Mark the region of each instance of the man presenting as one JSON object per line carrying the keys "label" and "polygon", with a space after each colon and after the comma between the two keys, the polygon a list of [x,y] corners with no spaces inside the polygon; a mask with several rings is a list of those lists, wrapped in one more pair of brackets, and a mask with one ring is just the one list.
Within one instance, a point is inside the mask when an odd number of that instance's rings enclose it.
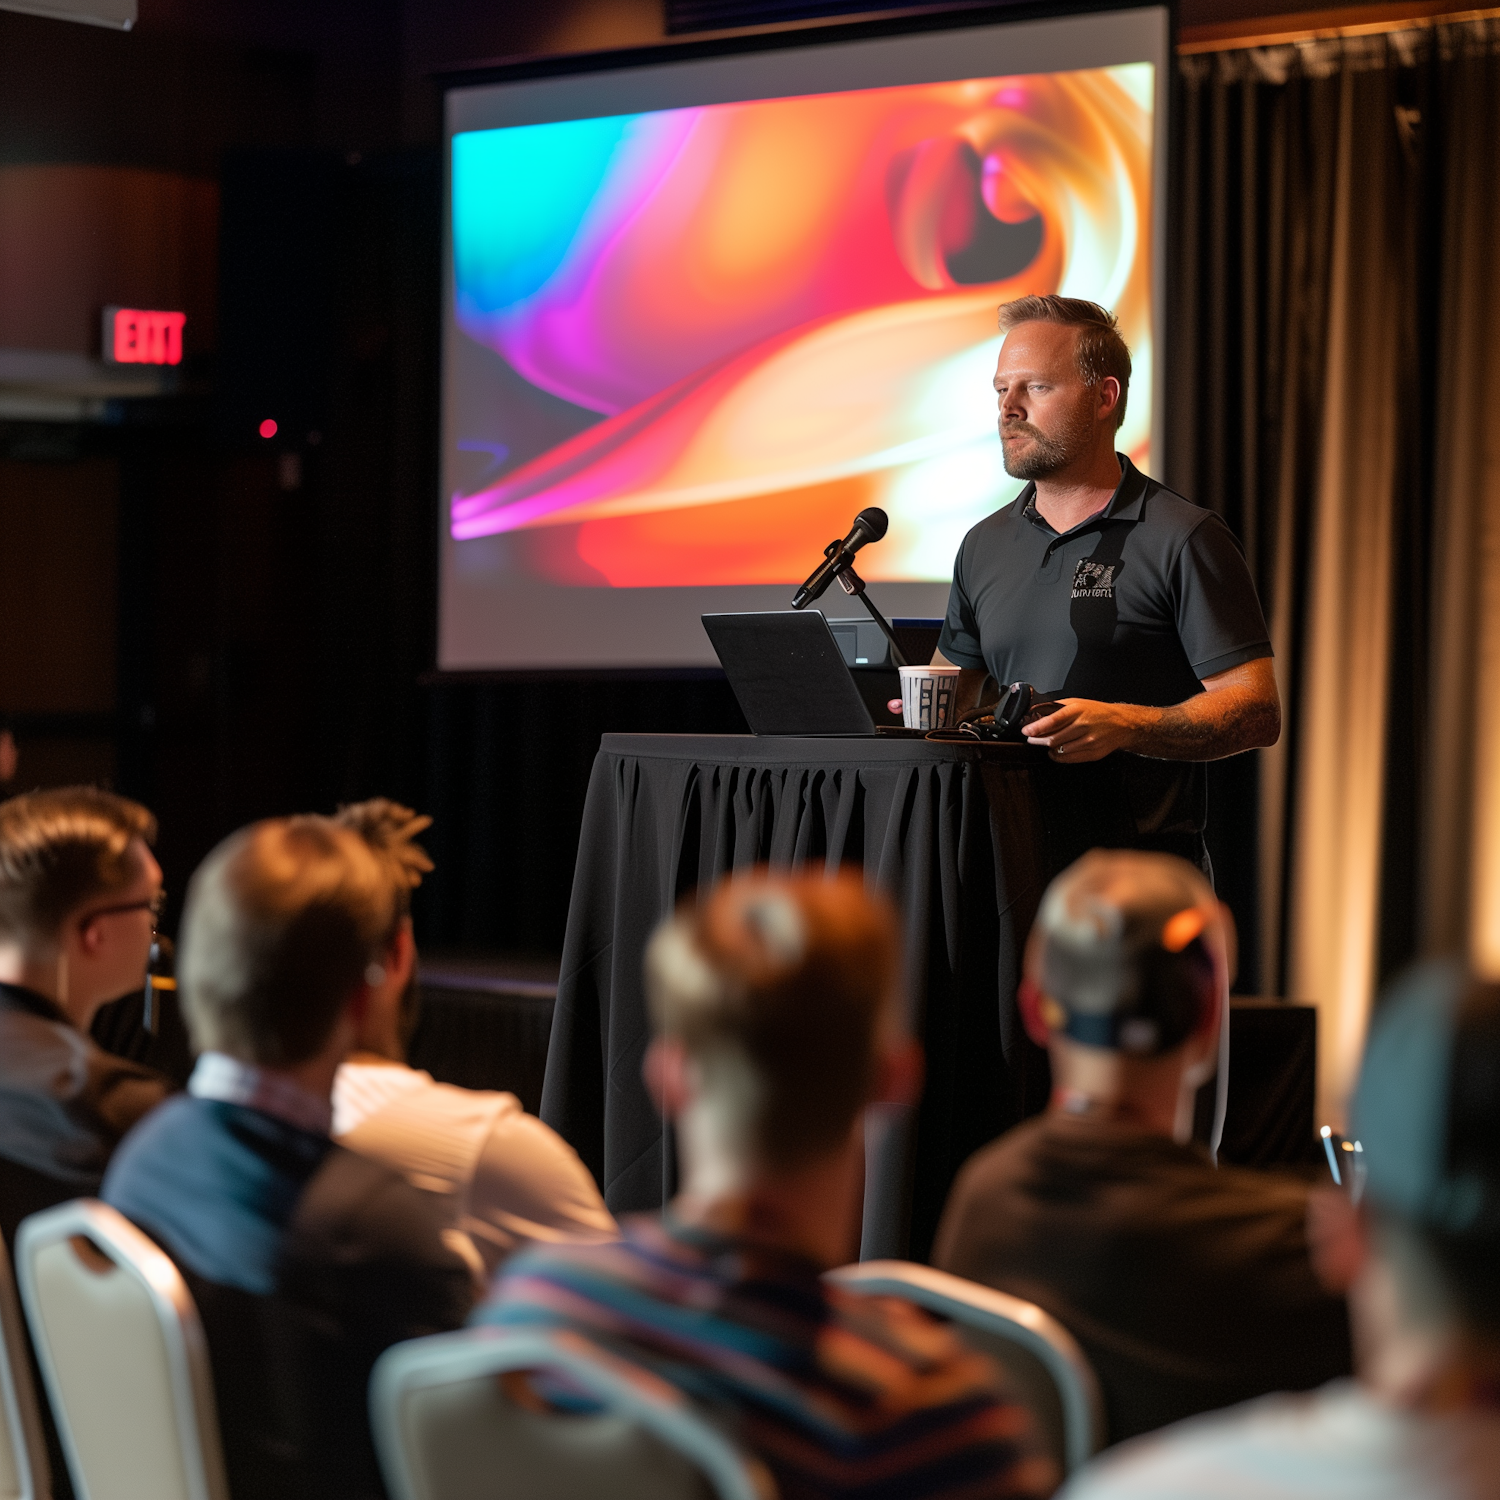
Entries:
{"label": "man presenting", "polygon": [[1177,853],[1205,866],[1206,786],[1201,763],[1277,742],[1280,708],[1266,624],[1239,545],[1220,519],[1141,474],[1113,445],[1126,409],[1131,363],[1112,314],[1092,302],[1049,295],[1008,302],[999,310],[1004,339],[994,380],[1006,471],[1030,482],[1014,501],[974,527],[960,546],[939,655],[960,668],[958,709],[978,704],[987,675],[1003,685],[1020,680],[1060,707],[1027,725],[1029,742],[1047,747],[1052,762],[1080,769],[1044,783],[1062,863],[1095,844],[1137,847]]}

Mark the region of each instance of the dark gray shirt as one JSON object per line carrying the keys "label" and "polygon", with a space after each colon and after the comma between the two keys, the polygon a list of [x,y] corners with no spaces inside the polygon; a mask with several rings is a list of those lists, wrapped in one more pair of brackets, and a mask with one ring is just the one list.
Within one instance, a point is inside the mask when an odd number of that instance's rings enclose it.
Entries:
{"label": "dark gray shirt", "polygon": [[1050,1113],[1019,1125],[971,1157],[952,1188],[933,1250],[934,1266],[1038,1303],[1077,1337],[1101,1382],[1111,1443],[1193,1415],[1272,1391],[1308,1388],[1349,1372],[1351,1356],[1345,1304],[1322,1289],[1311,1266],[1306,1235],[1307,1187],[1274,1173],[1213,1166],[1201,1152],[1120,1121]]}
{"label": "dark gray shirt", "polygon": [[113,1150],[127,1131],[171,1092],[167,1080],[146,1067],[104,1052],[77,1029],[49,999],[19,986],[0,983],[0,1157],[68,1183],[76,1195],[96,1192]]}
{"label": "dark gray shirt", "polygon": [[148,1068],[105,1052],[82,1034],[48,998],[18,986],[0,983],[0,1229],[9,1245],[20,1220],[56,1203],[97,1192],[110,1156],[125,1133],[170,1093],[170,1082]]}
{"label": "dark gray shirt", "polygon": [[[1105,509],[1066,533],[1058,534],[1035,509],[1035,485],[969,531],[960,548],[939,650],[957,666],[988,670],[999,684],[1026,681],[1043,694],[1157,706],[1177,704],[1202,691],[1201,679],[1272,653],[1264,617],[1239,544],[1222,520],[1140,473],[1124,455],[1118,455],[1123,477]],[[1104,772],[1080,765],[1075,790],[1084,798],[1122,799],[1094,821],[1100,843],[1160,843],[1201,834],[1206,812],[1203,768],[1121,754],[1109,758]]]}

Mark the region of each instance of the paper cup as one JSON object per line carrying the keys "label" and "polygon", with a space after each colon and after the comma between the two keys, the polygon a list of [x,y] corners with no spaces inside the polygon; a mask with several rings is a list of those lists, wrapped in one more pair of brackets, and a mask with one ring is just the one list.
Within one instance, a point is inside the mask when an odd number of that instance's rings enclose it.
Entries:
{"label": "paper cup", "polygon": [[960,668],[953,666],[903,666],[899,668],[902,691],[903,722],[907,728],[927,731],[948,726],[953,718],[953,706]]}

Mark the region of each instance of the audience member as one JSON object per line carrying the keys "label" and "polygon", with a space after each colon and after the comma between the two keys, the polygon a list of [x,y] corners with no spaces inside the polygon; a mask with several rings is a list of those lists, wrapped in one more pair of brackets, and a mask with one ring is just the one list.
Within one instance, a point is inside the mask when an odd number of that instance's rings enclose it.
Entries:
{"label": "audience member", "polygon": [[301,817],[254,824],[218,845],[193,877],[183,918],[178,967],[181,999],[199,1058],[186,1095],[169,1100],[125,1139],[105,1179],[103,1197],[158,1240],[184,1271],[203,1314],[213,1365],[231,1489],[238,1500],[254,1496],[367,1497],[383,1493],[369,1435],[365,1391],[374,1358],[395,1341],[458,1326],[472,1303],[472,1278],[463,1258],[445,1244],[443,1206],[385,1166],[337,1146],[330,1139],[332,1085],[372,993],[386,981],[381,964],[396,917],[389,873],[361,838],[323,818]]}
{"label": "audience member", "polygon": [[818,1496],[1014,1496],[1050,1493],[1057,1476],[1031,1446],[1029,1414],[1006,1397],[992,1366],[911,1305],[857,1294],[821,1281],[822,1272],[853,1257],[862,1195],[864,1109],[872,1102],[909,1100],[916,1091],[921,1060],[898,1020],[895,918],[854,876],[781,878],[759,874],[733,879],[659,929],[647,954],[647,981],[656,1036],[645,1059],[648,1082],[675,1130],[683,1185],[664,1215],[627,1218],[617,1243],[527,1248],[507,1262],[481,1322],[568,1327],[652,1368],[699,1400],[769,1465],[784,1500]]}
{"label": "audience member", "polygon": [[1325,1255],[1348,1273],[1359,1379],[1335,1382],[1310,1395],[1269,1397],[1132,1443],[1082,1475],[1068,1494],[1075,1500],[1329,1500],[1329,1496],[1363,1500],[1491,1500],[1500,1495],[1500,1037],[1500,985],[1473,981],[1456,965],[1431,965],[1407,975],[1378,1014],[1356,1094],[1352,1121],[1369,1174],[1361,1204],[1344,1197],[1327,1217]]}
{"label": "audience member", "polygon": [[1039,1303],[1077,1337],[1101,1380],[1109,1441],[1118,1441],[1189,1415],[1270,1391],[1307,1388],[1350,1369],[1347,1309],[1318,1282],[1308,1251],[1306,1185],[1275,1174],[1216,1167],[1190,1140],[1195,1090],[1213,1071],[1233,930],[1202,874],[1183,860],[1160,854],[1094,851],[1057,878],[1044,896],[1027,952],[1020,1007],[1028,1033],[1049,1051],[1054,1089],[1048,1112],[1015,1128],[971,1158],[954,1185],[935,1243],[935,1265]]}
{"label": "audience member", "polygon": [[0,1224],[8,1247],[22,1218],[53,1204],[97,1192],[110,1156],[125,1133],[170,1092],[167,1081],[150,1070],[102,1051],[87,1035],[99,1006],[142,987],[162,888],[160,870],[148,846],[155,835],[154,817],[141,805],[93,788],[77,787],[25,795],[0,803]]}
{"label": "audience member", "polygon": [[383,942],[384,983],[374,987],[357,1022],[354,1054],[338,1069],[333,1088],[334,1133],[341,1143],[402,1173],[411,1183],[442,1195],[481,1280],[520,1244],[536,1241],[612,1239],[618,1231],[591,1175],[573,1149],[542,1121],[525,1113],[513,1093],[467,1089],[435,1082],[429,1073],[406,1066],[406,1050],[418,1022],[419,998],[409,895],[433,864],[414,837],[432,822],[395,802],[378,799],[341,808],[334,821],[361,835],[381,860],[392,886],[395,923]]}

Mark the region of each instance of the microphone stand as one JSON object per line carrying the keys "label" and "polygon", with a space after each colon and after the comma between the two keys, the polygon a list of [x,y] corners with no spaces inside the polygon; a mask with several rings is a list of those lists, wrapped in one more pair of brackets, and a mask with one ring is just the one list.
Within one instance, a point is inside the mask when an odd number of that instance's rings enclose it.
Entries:
{"label": "microphone stand", "polygon": [[859,598],[887,639],[891,664],[897,667],[908,665],[890,625],[867,594],[865,582],[856,572],[851,562],[836,575],[838,583],[848,595]]}

